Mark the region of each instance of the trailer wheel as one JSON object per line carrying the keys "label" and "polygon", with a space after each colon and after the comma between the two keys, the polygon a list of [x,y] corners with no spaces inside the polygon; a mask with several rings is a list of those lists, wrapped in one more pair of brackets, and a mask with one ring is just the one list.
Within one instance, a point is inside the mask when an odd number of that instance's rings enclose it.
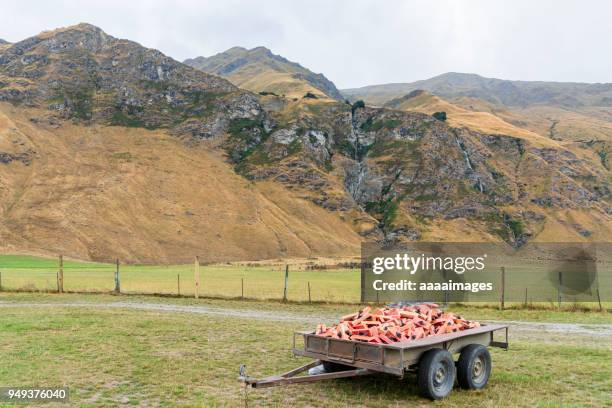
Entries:
{"label": "trailer wheel", "polygon": [[488,381],[491,371],[492,366],[490,353],[485,346],[477,344],[472,344],[467,346],[461,351],[457,366],[457,378],[460,387],[466,389],[481,389],[485,387]]}
{"label": "trailer wheel", "polygon": [[417,376],[418,388],[421,396],[435,400],[446,397],[452,390],[455,381],[456,373],[456,368],[451,354],[448,350],[442,349],[433,349],[424,353],[420,360]]}

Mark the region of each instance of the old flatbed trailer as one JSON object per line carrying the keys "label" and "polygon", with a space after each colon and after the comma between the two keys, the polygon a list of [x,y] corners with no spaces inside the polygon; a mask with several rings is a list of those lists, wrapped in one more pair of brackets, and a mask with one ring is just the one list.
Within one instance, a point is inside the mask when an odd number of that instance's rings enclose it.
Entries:
{"label": "old flatbed trailer", "polygon": [[[491,369],[491,358],[487,347],[497,347],[508,350],[508,325],[484,324],[479,327],[447,334],[430,336],[408,342],[401,342],[390,344],[377,344],[318,336],[311,332],[295,332],[293,338],[293,355],[311,357],[314,361],[285,373],[256,380],[246,375],[246,367],[241,365],[239,380],[254,388],[259,388],[367,375],[379,372],[395,375],[401,378],[408,372],[416,370],[419,391],[422,396],[434,399],[443,398],[451,392],[456,380],[463,389],[480,389],[487,385]],[[494,340],[494,332],[502,330],[506,333],[503,341]],[[320,366],[320,373],[301,375],[297,375]],[[460,354],[456,363],[452,357],[455,353]]]}

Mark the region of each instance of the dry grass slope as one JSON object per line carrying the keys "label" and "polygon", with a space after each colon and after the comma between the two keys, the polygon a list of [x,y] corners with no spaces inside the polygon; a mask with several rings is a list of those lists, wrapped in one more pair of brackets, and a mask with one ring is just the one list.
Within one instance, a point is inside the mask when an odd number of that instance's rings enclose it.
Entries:
{"label": "dry grass slope", "polygon": [[274,54],[265,47],[257,47],[250,50],[240,47],[235,47],[226,51],[207,58],[201,57],[185,60],[186,64],[210,73],[224,77],[238,87],[255,92],[267,92],[282,95],[288,98],[301,98],[309,92],[323,99],[341,99],[341,95],[333,83],[322,75],[316,74],[296,63]]}
{"label": "dry grass slope", "polygon": [[540,145],[558,147],[558,144],[534,132],[521,128],[509,123],[489,112],[468,110],[447,101],[426,91],[420,91],[415,96],[398,98],[388,102],[385,106],[390,108],[410,111],[414,111],[432,114],[439,111],[443,111],[447,113],[449,126],[458,127],[465,127],[480,132],[490,134],[502,134],[526,139]]}
{"label": "dry grass slope", "polygon": [[[64,121],[59,127],[45,123],[44,111],[31,111],[0,104],[0,150],[34,151],[31,165],[16,161],[0,165],[0,199],[1,203],[0,238],[5,250],[26,250],[43,253],[62,253],[82,259],[107,260],[117,257],[132,262],[158,261],[174,262],[187,261],[198,253],[204,260],[263,259],[280,256],[349,255],[357,253],[360,238],[349,225],[334,214],[296,196],[278,185],[251,183],[236,173],[221,154],[204,146],[189,147],[165,132],[131,128],[75,125]],[[29,118],[42,118],[37,125]]]}
{"label": "dry grass slope", "polygon": [[243,72],[226,76],[232,83],[241,88],[256,92],[269,92],[279,95],[283,95],[288,98],[301,98],[308,92],[315,94],[320,98],[329,99],[323,92],[309,84],[308,82],[295,78],[290,73],[285,73],[265,71],[255,72],[256,73]]}

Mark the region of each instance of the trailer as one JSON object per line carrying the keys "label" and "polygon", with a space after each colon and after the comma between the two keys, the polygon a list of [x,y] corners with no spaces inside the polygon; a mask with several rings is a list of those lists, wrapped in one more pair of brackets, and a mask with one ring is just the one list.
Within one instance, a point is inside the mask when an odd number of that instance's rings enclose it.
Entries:
{"label": "trailer", "polygon": [[[293,355],[313,358],[315,360],[285,373],[259,379],[247,376],[245,365],[241,365],[239,379],[248,387],[259,388],[302,383],[383,373],[394,375],[402,379],[407,372],[416,372],[419,392],[422,396],[435,400],[443,398],[451,392],[456,380],[461,389],[480,389],[486,386],[491,372],[492,364],[491,357],[487,347],[496,347],[508,350],[508,326],[499,324],[485,324],[479,327],[451,333],[431,336],[416,340],[387,344],[378,344],[319,336],[310,331],[306,332],[295,332],[293,336]],[[494,338],[494,334],[501,330],[505,336],[501,341]],[[456,363],[452,354],[459,354]]]}

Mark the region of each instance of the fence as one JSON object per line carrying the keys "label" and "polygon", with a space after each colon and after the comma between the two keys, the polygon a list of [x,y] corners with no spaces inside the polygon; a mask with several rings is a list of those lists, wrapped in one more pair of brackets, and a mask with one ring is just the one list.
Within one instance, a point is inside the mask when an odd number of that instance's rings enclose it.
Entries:
{"label": "fence", "polygon": [[[225,264],[201,265],[196,256],[193,264],[179,265],[122,265],[119,260],[111,264],[65,261],[61,255],[57,260],[29,257],[0,255],[0,291],[88,292],[95,293],[152,294],[194,297],[275,300],[310,302],[329,302],[358,303],[364,300],[384,303],[391,300],[380,297],[362,299],[360,270],[344,268],[326,269],[305,264],[289,265],[280,264],[264,266]],[[508,285],[507,268],[500,268],[498,298],[494,301],[502,310],[508,303],[532,305],[532,294],[536,286]],[[523,283],[528,281],[516,271],[511,271],[511,275]],[[562,296],[560,292],[549,303],[557,303],[560,308]],[[603,309],[602,302],[597,291],[596,308]],[[450,302],[462,301],[451,298]],[[490,299],[483,302],[491,303]],[[606,308],[609,302],[604,302]]]}
{"label": "fence", "polygon": [[191,297],[213,297],[255,299],[268,299],[310,302],[359,302],[360,292],[359,270],[343,268],[327,269],[314,269],[310,266],[302,264],[290,265],[252,266],[228,264],[201,265],[196,256],[193,264],[177,265],[135,265],[123,264],[119,261],[112,263],[88,263],[65,260],[60,255],[56,260],[21,256],[0,256],[0,290],[15,291],[76,292],[177,295]]}

